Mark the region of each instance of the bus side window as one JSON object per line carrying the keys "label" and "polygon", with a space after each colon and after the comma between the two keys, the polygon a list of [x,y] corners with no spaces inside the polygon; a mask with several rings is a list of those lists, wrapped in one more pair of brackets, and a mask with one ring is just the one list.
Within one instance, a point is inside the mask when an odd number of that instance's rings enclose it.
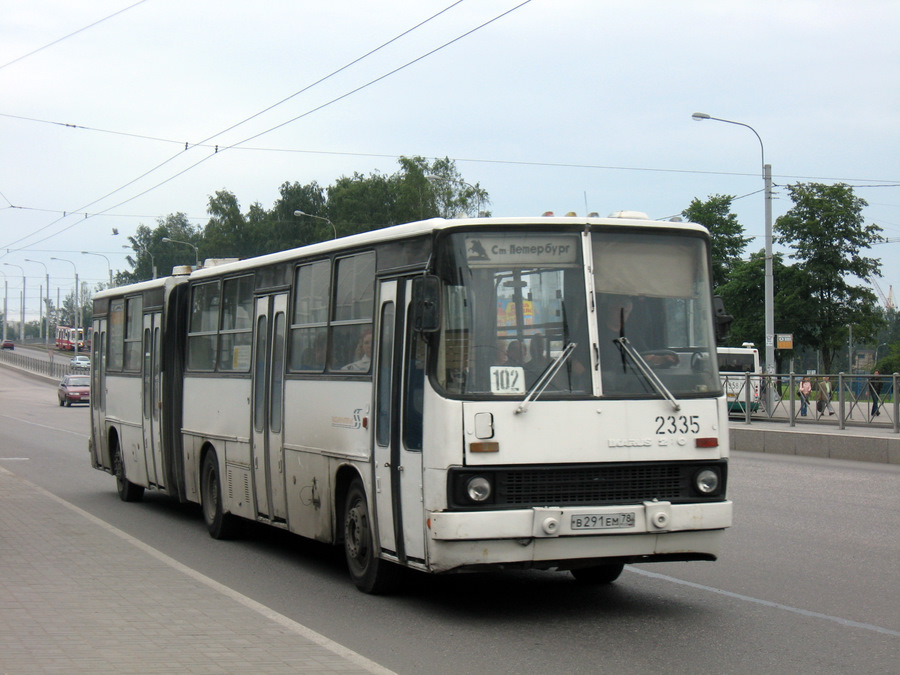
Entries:
{"label": "bus side window", "polygon": [[405,397],[403,404],[404,411],[403,418],[403,431],[404,445],[408,450],[421,451],[423,443],[424,376],[425,368],[426,343],[421,334],[412,329],[412,313],[410,309],[407,326],[411,327],[408,332]]}

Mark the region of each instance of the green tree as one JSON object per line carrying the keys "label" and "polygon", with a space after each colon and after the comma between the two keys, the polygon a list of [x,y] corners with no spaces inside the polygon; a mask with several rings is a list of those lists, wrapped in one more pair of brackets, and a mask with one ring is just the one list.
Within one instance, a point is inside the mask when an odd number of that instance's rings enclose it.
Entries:
{"label": "green tree", "polygon": [[[367,177],[356,172],[350,177],[342,176],[332,185],[327,188],[327,212],[330,219],[335,225],[342,236],[377,229],[402,222],[395,219],[394,208],[396,197],[389,177],[376,172]],[[327,223],[320,223],[321,227],[328,228]]]}
{"label": "green tree", "polygon": [[434,217],[455,218],[489,213],[484,210],[491,203],[487,192],[478,183],[472,185],[464,181],[453,160],[446,158],[433,160],[430,164],[421,156],[399,158],[401,169],[395,176],[397,187],[397,206],[398,216],[404,222]]}
{"label": "green tree", "polygon": [[156,228],[152,229],[145,225],[139,225],[134,236],[128,238],[131,247],[135,252],[135,256],[128,256],[127,260],[132,267],[132,272],[119,272],[117,276],[119,284],[143,281],[153,278],[153,270],[155,265],[158,276],[168,276],[176,265],[194,264],[194,253],[188,246],[161,241],[166,237],[198,246],[202,254],[202,236],[197,227],[191,225],[185,214],[179,212],[158,219]]}
{"label": "green tree", "polygon": [[736,215],[730,211],[734,197],[730,195],[712,195],[704,202],[695,198],[681,214],[689,221],[703,225],[709,230],[711,239],[711,251],[714,288],[719,289],[729,278],[730,271],[741,259],[747,246],[752,239],[744,236],[744,229],[738,221]]}
{"label": "green tree", "polygon": [[882,240],[880,228],[873,224],[866,226],[861,212],[867,203],[854,195],[852,188],[844,184],[799,183],[787,187],[794,206],[775,222],[776,242],[794,250],[790,255],[799,271],[794,292],[805,301],[804,322],[795,329],[795,340],[821,351],[824,372],[831,372],[837,351],[845,348],[849,336],[848,326],[854,326],[854,338],[860,340],[871,339],[881,327],[874,293],[868,287],[852,284],[853,279],[866,280],[880,275],[880,261],[862,254],[872,245]]}
{"label": "green tree", "polygon": [[[732,267],[727,281],[717,289],[728,311],[734,317],[729,343],[736,346],[748,341],[761,348],[765,345],[764,295],[765,251],[761,250],[750,255],[749,260],[737,260]],[[776,253],[773,257],[773,278],[775,290],[775,323],[780,332],[795,332],[806,319],[806,304],[801,293],[797,293],[798,271],[794,266],[786,266],[781,255]],[[776,372],[784,372],[782,362],[790,357],[791,352],[778,350],[776,354]],[[795,335],[795,350],[799,346]]]}
{"label": "green tree", "polygon": [[447,158],[434,160],[430,164],[421,156],[399,158],[400,170],[389,176],[377,172],[366,176],[356,173],[351,177],[340,177],[334,185],[328,187],[326,211],[341,235],[367,231],[397,224],[435,217],[460,217],[466,215],[478,215],[490,202],[488,193],[477,184],[473,186],[463,180],[453,161]]}
{"label": "green tree", "polygon": [[207,209],[210,218],[203,232],[202,249],[206,256],[217,258],[242,257],[255,254],[258,247],[241,211],[239,201],[231,191],[221,190],[209,197]]}
{"label": "green tree", "polygon": [[[292,183],[286,182],[282,184],[279,191],[280,195],[268,215],[268,229],[266,233],[266,252],[273,252],[297,247],[328,239],[335,236],[331,226],[320,218],[330,219],[326,210],[325,191],[315,182],[304,185],[297,182]],[[294,211],[300,211],[318,217],[295,216]]]}

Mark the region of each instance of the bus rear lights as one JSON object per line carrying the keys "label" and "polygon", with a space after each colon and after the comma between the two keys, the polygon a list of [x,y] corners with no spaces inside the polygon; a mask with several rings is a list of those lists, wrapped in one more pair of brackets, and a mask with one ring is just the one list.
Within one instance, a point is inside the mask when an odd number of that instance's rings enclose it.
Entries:
{"label": "bus rear lights", "polygon": [[499,442],[472,442],[469,447],[470,452],[476,453],[495,452],[499,452]]}
{"label": "bus rear lights", "polygon": [[711,495],[717,492],[720,484],[720,478],[717,472],[711,469],[703,469],[695,474],[694,479],[694,484],[697,491],[703,495]]}
{"label": "bus rear lights", "polygon": [[491,495],[492,491],[491,483],[484,476],[476,476],[469,479],[466,486],[466,490],[468,497],[472,502],[481,503],[487,501]]}
{"label": "bus rear lights", "polygon": [[695,438],[695,447],[700,448],[713,448],[718,447],[718,437],[708,437],[706,438]]}

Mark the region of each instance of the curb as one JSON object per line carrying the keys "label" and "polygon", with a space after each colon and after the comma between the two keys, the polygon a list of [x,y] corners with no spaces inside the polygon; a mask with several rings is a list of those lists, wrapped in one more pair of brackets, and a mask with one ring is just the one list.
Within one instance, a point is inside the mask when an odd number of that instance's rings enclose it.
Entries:
{"label": "curb", "polygon": [[889,436],[869,433],[862,433],[857,429],[818,431],[799,430],[786,427],[782,429],[730,425],[730,446],[732,450],[835,459],[859,461],[900,465],[900,437],[894,434]]}

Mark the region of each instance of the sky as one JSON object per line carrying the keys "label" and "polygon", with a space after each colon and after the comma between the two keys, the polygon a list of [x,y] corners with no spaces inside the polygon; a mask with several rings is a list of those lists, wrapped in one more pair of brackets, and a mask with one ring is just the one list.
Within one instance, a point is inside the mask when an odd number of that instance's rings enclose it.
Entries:
{"label": "sky", "polygon": [[[881,292],[900,292],[900,3],[895,0],[616,0],[331,0],[91,0],[0,0],[0,272],[6,275],[10,320],[19,318],[23,274],[26,281],[26,320],[38,318],[39,295],[49,273],[51,299],[72,293],[75,272],[92,287],[127,266],[128,236],[172,213],[183,212],[197,226],[206,224],[208,198],[221,189],[235,194],[245,214],[253,202],[271,209],[284,182],[327,186],[344,175],[397,172],[399,156],[450,157],[466,182],[486,188],[495,217],[636,210],[658,219],[678,215],[695,199],[728,193],[753,251],[764,248],[763,159],[773,167],[773,220],[793,206],[785,186],[800,182],[847,183],[868,203],[863,216],[895,241],[877,245],[869,253],[882,260]],[[752,127],[690,118],[695,111]]]}

